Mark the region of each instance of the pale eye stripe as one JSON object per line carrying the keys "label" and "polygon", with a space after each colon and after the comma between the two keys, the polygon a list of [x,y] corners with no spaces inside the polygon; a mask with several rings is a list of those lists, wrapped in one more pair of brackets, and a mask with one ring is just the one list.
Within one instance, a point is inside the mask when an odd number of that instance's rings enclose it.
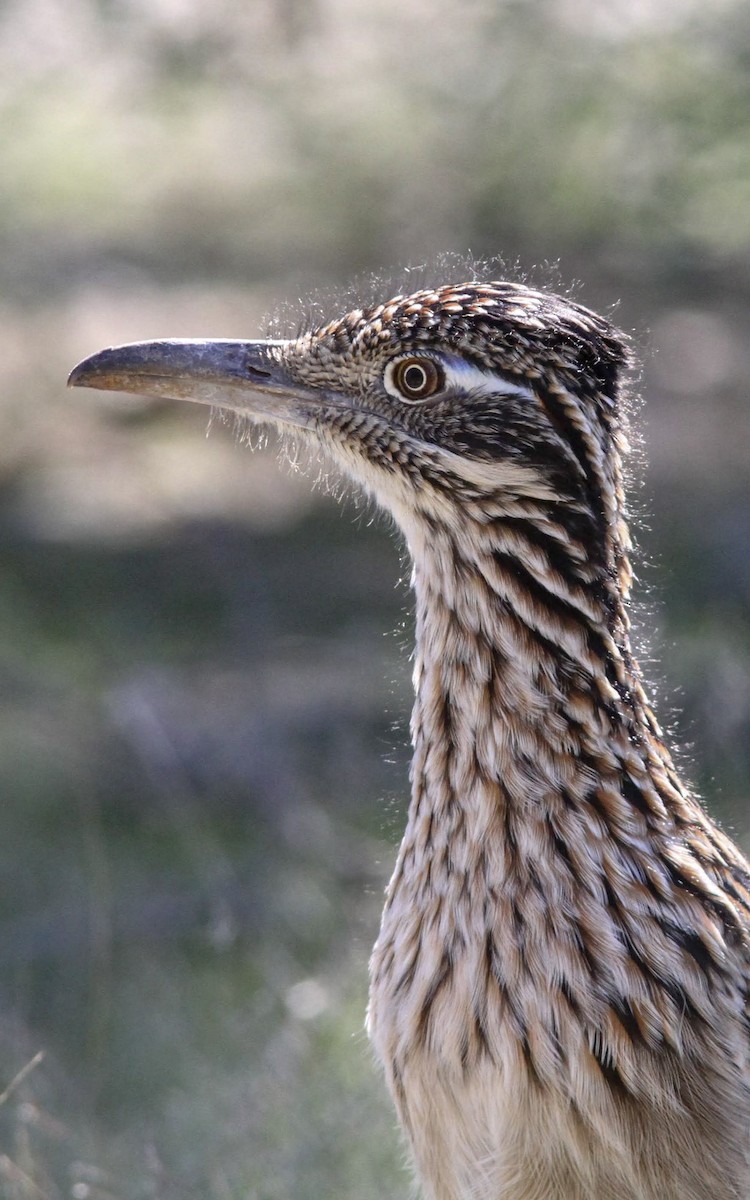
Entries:
{"label": "pale eye stripe", "polygon": [[516,396],[523,396],[530,400],[535,399],[534,392],[526,385],[503,378],[490,371],[486,371],[464,359],[445,357],[442,360],[447,387],[454,386],[470,392],[475,396],[484,394]]}

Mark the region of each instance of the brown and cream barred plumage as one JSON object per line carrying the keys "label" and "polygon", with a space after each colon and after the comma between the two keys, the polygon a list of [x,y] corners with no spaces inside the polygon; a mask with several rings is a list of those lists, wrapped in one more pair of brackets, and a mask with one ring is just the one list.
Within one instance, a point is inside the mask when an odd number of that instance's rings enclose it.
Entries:
{"label": "brown and cream barred plumage", "polygon": [[393,514],[407,539],[417,615],[411,807],[372,960],[368,1026],[429,1200],[748,1200],[750,1193],[749,1015],[750,881],[747,863],[680,781],[652,712],[630,647],[626,606],[631,577],[621,458],[627,446],[622,390],[630,359],[626,340],[610,323],[570,301],[510,283],[470,283],[402,296],[284,342],[143,343],[101,352],[75,369],[71,383],[178,397],[232,408],[296,433],[319,448]]}

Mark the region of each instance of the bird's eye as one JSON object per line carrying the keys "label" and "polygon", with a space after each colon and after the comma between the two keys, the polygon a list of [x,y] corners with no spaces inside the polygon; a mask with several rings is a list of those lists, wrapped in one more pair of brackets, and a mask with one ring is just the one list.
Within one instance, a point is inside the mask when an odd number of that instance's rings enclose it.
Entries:
{"label": "bird's eye", "polygon": [[404,400],[419,401],[429,398],[444,386],[444,377],[442,368],[431,358],[412,357],[399,360],[394,364],[392,372],[392,383]]}

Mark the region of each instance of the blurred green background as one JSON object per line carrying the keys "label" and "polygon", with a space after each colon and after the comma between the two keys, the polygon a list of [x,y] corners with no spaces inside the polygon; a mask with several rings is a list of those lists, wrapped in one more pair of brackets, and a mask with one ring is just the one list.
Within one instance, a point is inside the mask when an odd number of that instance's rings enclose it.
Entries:
{"label": "blurred green background", "polygon": [[204,410],[64,390],[66,373],[79,358],[113,342],[162,336],[254,336],[317,311],[337,312],[351,277],[411,265],[419,283],[440,251],[503,256],[507,270],[574,293],[634,333],[643,362],[645,460],[636,470],[643,658],[688,773],[741,841],[750,832],[750,415],[745,384],[750,366],[750,9],[745,0],[411,0],[211,0],[5,0],[0,6],[0,1085],[0,1195],[16,1200],[373,1198],[406,1196],[409,1188],[393,1118],[362,1031],[368,953],[407,800],[410,610],[403,558],[385,523],[350,503],[343,509],[299,474],[279,469],[274,448],[254,455]]}

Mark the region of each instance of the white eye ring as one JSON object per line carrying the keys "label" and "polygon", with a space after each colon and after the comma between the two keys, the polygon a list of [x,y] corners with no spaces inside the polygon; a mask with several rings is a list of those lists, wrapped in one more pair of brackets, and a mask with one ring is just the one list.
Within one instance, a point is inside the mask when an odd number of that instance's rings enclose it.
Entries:
{"label": "white eye ring", "polygon": [[388,366],[385,383],[388,390],[402,400],[416,404],[427,399],[444,388],[445,378],[443,369],[433,358],[417,355],[413,355],[398,360]]}

